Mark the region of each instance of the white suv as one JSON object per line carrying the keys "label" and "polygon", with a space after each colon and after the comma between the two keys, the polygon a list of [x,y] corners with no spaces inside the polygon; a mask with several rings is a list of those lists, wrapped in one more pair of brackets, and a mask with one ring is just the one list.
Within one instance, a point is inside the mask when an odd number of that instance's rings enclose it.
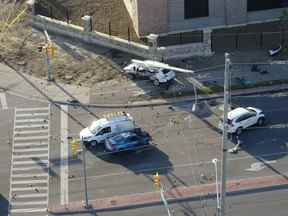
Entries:
{"label": "white suv", "polygon": [[[256,124],[260,126],[264,125],[265,120],[265,116],[261,110],[257,108],[251,107],[242,108],[244,107],[239,107],[235,109],[234,109],[229,112],[228,113],[228,133],[235,133],[239,136],[242,132],[242,130],[247,128]],[[223,120],[220,120],[218,127],[222,132],[223,129]]]}

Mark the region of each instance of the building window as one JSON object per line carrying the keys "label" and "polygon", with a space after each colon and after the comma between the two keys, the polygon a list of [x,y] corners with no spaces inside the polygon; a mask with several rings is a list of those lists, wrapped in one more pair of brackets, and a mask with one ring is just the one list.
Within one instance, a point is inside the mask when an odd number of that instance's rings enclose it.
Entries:
{"label": "building window", "polygon": [[254,11],[263,10],[279,8],[288,7],[288,0],[247,0],[247,11]]}
{"label": "building window", "polygon": [[184,18],[187,19],[201,17],[205,17],[209,16],[209,0],[184,0]]}

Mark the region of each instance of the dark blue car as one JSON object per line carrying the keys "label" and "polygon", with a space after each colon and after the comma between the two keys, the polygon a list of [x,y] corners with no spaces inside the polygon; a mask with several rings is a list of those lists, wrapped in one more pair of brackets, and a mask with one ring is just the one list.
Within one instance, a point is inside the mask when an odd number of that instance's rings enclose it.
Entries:
{"label": "dark blue car", "polygon": [[140,131],[127,131],[129,132],[124,132],[108,138],[105,141],[105,147],[106,151],[111,152],[116,152],[128,150],[135,150],[140,149],[149,145],[150,143],[151,138],[149,134],[145,132]]}

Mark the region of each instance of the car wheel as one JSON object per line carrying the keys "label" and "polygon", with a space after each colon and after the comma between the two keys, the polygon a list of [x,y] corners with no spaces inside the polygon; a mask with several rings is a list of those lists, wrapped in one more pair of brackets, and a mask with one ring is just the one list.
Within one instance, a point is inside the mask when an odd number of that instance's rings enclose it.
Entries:
{"label": "car wheel", "polygon": [[155,86],[159,86],[160,84],[158,80],[156,78],[153,82],[153,83]]}
{"label": "car wheel", "polygon": [[260,117],[257,122],[258,127],[259,126],[263,126],[265,121],[266,120],[262,117]]}
{"label": "car wheel", "polygon": [[94,140],[90,142],[90,146],[92,147],[96,147],[96,146],[98,142]]}
{"label": "car wheel", "polygon": [[240,135],[241,134],[243,129],[241,128],[243,127],[239,127],[238,129],[237,127],[236,134],[236,135]]}
{"label": "car wheel", "polygon": [[133,80],[136,78],[135,74],[131,74],[131,73],[127,75],[128,79]]}

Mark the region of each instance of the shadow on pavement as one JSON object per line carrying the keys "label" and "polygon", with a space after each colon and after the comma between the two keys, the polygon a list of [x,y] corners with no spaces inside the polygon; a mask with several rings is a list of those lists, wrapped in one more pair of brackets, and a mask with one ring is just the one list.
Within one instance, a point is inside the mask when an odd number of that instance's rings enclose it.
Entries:
{"label": "shadow on pavement", "polygon": [[4,195],[0,193],[0,215],[4,215],[2,216],[8,215],[8,213],[9,201],[3,196]]}
{"label": "shadow on pavement", "polygon": [[96,149],[89,149],[95,156],[109,163],[113,163],[121,165],[136,174],[154,174],[157,172],[162,175],[167,173],[173,169],[173,166],[167,154],[160,150],[156,147],[151,145],[151,147],[138,151],[125,151],[112,154],[107,154],[103,153],[103,147],[99,147]]}

